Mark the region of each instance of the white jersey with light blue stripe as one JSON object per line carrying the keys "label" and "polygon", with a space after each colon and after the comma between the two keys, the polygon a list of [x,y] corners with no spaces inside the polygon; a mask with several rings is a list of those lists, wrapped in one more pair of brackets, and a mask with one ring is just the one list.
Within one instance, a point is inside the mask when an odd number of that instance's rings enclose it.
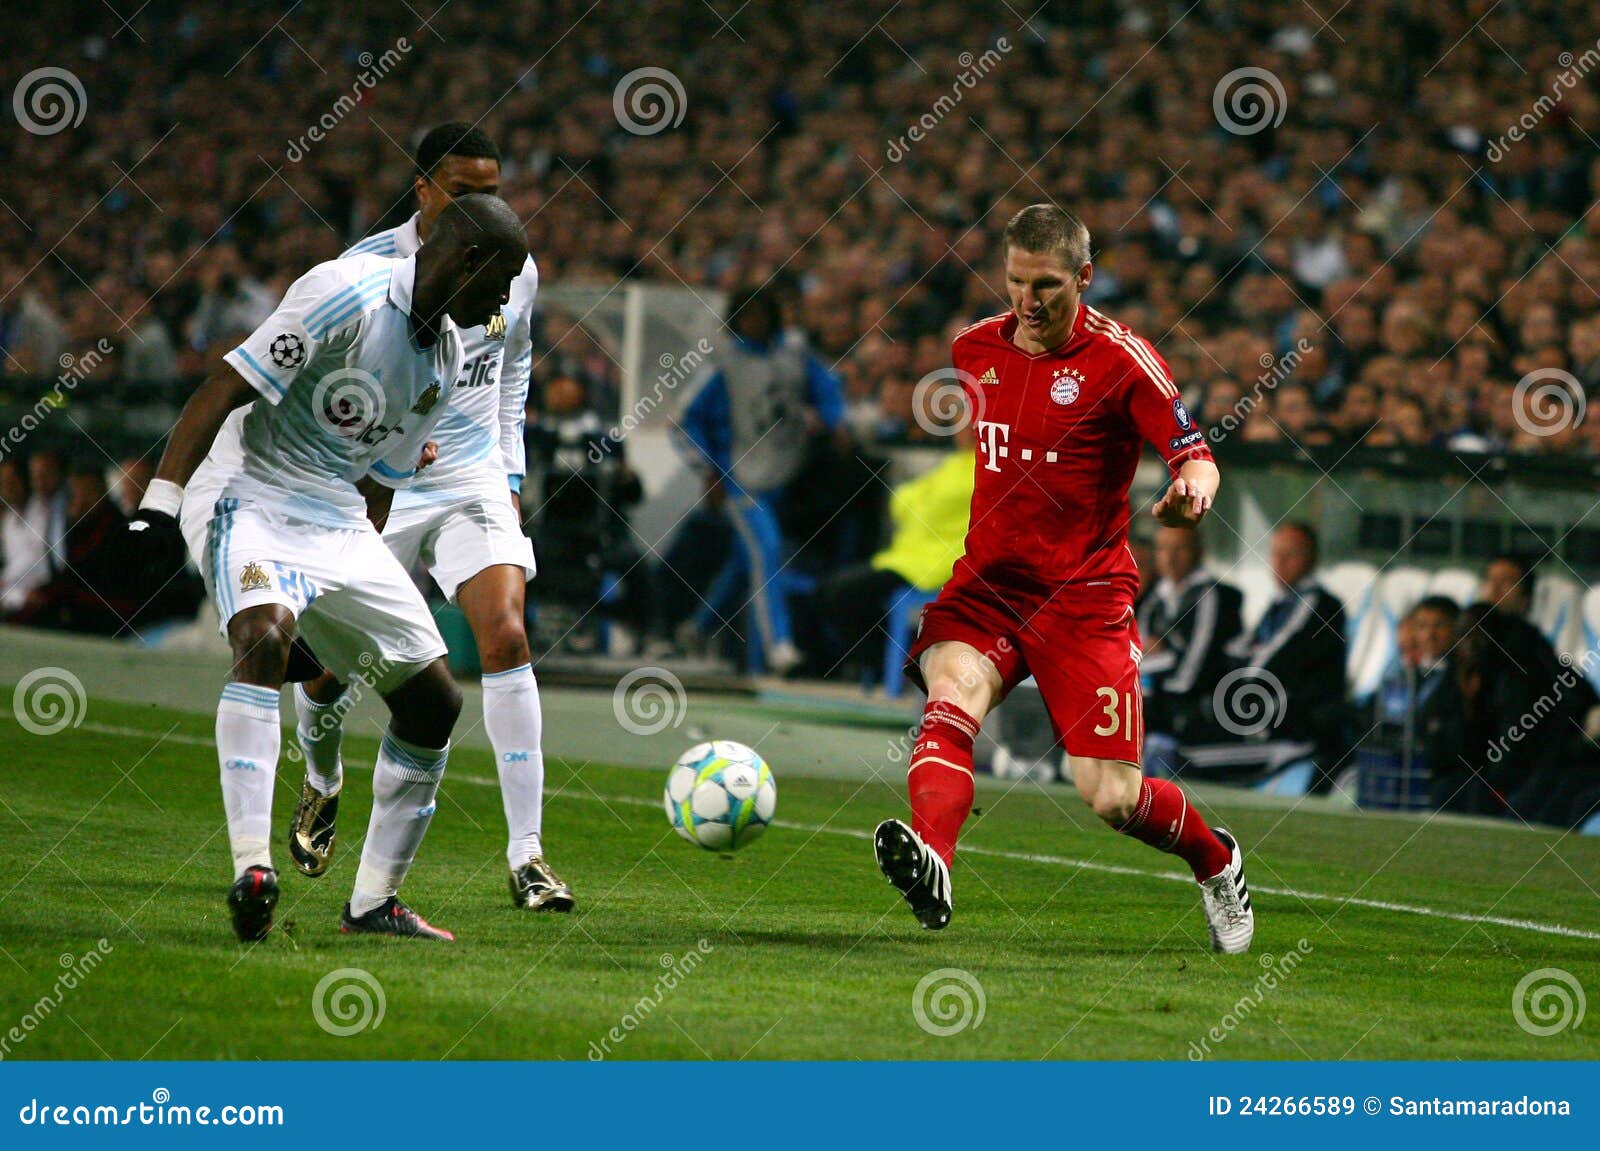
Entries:
{"label": "white jersey with light blue stripe", "polygon": [[461,331],[446,316],[433,346],[420,350],[412,340],[411,315],[416,259],[386,259],[366,255],[318,264],[293,284],[270,318],[224,358],[264,399],[229,417],[203,467],[224,477],[221,495],[306,521],[337,527],[359,527],[367,523],[366,503],[354,484],[367,475],[387,486],[400,489],[410,482],[422,449],[447,406],[462,363]]}
{"label": "white jersey with light blue stripe", "polygon": [[[525,469],[523,429],[531,365],[531,315],[538,284],[538,270],[531,256],[510,289],[510,297],[497,320],[488,325],[462,329],[463,364],[448,406],[432,434],[439,447],[438,462],[418,475],[414,484],[396,496],[395,506],[456,501],[473,494],[519,488]],[[368,237],[348,249],[345,256],[412,257],[421,246],[416,214],[402,225]]]}

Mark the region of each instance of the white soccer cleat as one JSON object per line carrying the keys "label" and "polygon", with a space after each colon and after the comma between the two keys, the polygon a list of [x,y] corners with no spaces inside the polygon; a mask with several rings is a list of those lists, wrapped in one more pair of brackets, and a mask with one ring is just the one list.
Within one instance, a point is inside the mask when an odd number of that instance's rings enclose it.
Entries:
{"label": "white soccer cleat", "polygon": [[1235,837],[1223,829],[1214,827],[1213,832],[1231,851],[1231,858],[1227,867],[1215,877],[1199,882],[1213,950],[1230,954],[1241,954],[1249,950],[1254,931],[1254,919],[1249,893],[1244,876],[1242,852]]}

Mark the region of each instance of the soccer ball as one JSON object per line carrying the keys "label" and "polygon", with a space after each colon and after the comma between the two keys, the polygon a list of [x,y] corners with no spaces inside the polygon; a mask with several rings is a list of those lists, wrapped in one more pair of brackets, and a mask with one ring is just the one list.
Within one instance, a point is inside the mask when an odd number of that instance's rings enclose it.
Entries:
{"label": "soccer ball", "polygon": [[774,816],[776,799],[775,781],[768,765],[756,751],[735,741],[719,740],[695,745],[679,757],[669,773],[664,795],[665,812],[674,829],[683,837],[709,851],[732,851],[760,837]]}

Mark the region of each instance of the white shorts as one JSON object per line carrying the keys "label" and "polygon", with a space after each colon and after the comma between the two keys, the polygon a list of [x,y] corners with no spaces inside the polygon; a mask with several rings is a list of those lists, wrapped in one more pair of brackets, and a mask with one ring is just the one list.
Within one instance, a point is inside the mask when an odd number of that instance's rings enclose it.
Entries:
{"label": "white shorts", "polygon": [[458,501],[431,503],[397,495],[382,537],[406,570],[411,570],[420,559],[446,598],[454,603],[460,585],[492,565],[520,566],[529,580],[535,575],[535,560],[531,542],[518,522],[507,490],[494,495],[484,492]]}
{"label": "white shorts", "polygon": [[369,525],[359,529],[332,528],[276,515],[258,506],[227,499],[214,499],[212,515],[207,519],[197,505],[206,493],[187,490],[181,526],[218,613],[224,636],[234,613],[269,602],[287,607],[297,618],[299,632],[323,664],[346,683],[358,675],[385,694],[448,650],[422,596],[399,561]]}

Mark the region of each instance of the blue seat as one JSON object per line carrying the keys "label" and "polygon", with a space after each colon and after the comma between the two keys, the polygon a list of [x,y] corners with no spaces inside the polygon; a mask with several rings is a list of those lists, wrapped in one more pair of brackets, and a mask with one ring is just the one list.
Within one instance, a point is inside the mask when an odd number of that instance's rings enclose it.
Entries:
{"label": "blue seat", "polygon": [[905,684],[904,665],[913,639],[914,621],[922,609],[934,601],[939,593],[910,587],[891,595],[887,603],[885,624],[886,636],[883,675],[884,690],[887,698],[897,698],[903,693]]}

